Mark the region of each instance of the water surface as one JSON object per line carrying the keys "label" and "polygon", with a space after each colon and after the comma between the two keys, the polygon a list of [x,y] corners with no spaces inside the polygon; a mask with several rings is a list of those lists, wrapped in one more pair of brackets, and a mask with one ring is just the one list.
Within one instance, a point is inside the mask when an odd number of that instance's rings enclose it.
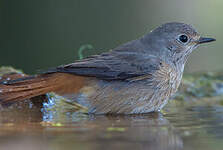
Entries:
{"label": "water surface", "polygon": [[22,104],[14,105],[6,109],[2,108],[0,114],[0,148],[9,150],[14,149],[18,150],[23,149],[42,150],[42,149],[57,150],[68,150],[72,149],[83,150],[125,149],[132,150],[160,150],[167,149],[165,150],[183,149],[190,150],[194,149],[199,150],[218,150],[222,148],[223,144],[223,107],[215,105],[183,106],[179,107],[167,106],[162,113],[156,113],[140,115],[124,116],[101,116],[87,115],[73,110],[71,106],[68,107],[64,105],[57,104],[58,106],[46,104],[42,109],[29,103],[30,104]]}

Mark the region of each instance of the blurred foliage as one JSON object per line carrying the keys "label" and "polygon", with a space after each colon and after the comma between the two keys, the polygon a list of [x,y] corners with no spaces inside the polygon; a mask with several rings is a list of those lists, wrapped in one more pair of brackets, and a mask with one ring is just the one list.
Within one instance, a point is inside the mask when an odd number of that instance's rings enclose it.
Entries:
{"label": "blurred foliage", "polygon": [[92,45],[88,44],[84,45],[83,45],[79,48],[78,53],[79,59],[83,59],[85,57],[83,53],[84,51],[89,50],[93,50],[94,49]]}
{"label": "blurred foliage", "polygon": [[21,70],[15,69],[12,67],[0,67],[0,76],[5,75],[3,74],[16,73],[23,73]]}

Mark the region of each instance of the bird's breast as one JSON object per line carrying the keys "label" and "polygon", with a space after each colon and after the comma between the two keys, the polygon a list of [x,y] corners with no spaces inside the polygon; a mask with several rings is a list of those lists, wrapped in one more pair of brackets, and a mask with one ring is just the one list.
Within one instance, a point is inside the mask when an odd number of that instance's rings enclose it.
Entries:
{"label": "bird's breast", "polygon": [[180,84],[182,77],[182,73],[178,71],[176,67],[163,62],[159,70],[156,71],[153,75],[153,80],[156,82],[152,82],[156,85],[152,85],[155,87],[161,91],[161,92],[166,93],[167,93],[167,96],[172,96],[172,94],[176,93],[177,90]]}

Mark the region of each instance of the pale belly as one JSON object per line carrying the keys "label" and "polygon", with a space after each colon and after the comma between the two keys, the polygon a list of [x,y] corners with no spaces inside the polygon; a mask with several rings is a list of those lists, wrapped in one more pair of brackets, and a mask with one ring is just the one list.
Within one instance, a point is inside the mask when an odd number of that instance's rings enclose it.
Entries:
{"label": "pale belly", "polygon": [[171,83],[170,81],[166,82],[160,83],[161,88],[154,86],[155,82],[151,82],[151,80],[146,81],[128,82],[118,81],[114,81],[108,82],[110,81],[96,80],[91,80],[86,86],[82,88],[78,94],[66,96],[68,98],[88,108],[88,113],[99,114],[132,114],[147,113],[151,112],[158,111],[164,107],[167,103],[169,99],[176,91],[179,85],[178,83]]}

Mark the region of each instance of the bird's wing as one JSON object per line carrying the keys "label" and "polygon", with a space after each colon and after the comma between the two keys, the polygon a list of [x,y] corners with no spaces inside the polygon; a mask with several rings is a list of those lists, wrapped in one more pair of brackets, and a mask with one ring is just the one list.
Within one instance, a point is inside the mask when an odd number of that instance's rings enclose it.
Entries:
{"label": "bird's wing", "polygon": [[136,52],[126,51],[111,51],[111,52],[100,54],[102,55],[97,55],[81,60],[77,61],[74,63],[66,65],[60,66],[54,69],[49,71],[48,73],[55,72],[68,73],[83,76],[95,77],[100,79],[109,80],[124,80],[135,79],[139,80],[140,78],[143,79],[154,73],[157,69],[158,70],[161,64],[161,60],[155,56],[142,54]]}

